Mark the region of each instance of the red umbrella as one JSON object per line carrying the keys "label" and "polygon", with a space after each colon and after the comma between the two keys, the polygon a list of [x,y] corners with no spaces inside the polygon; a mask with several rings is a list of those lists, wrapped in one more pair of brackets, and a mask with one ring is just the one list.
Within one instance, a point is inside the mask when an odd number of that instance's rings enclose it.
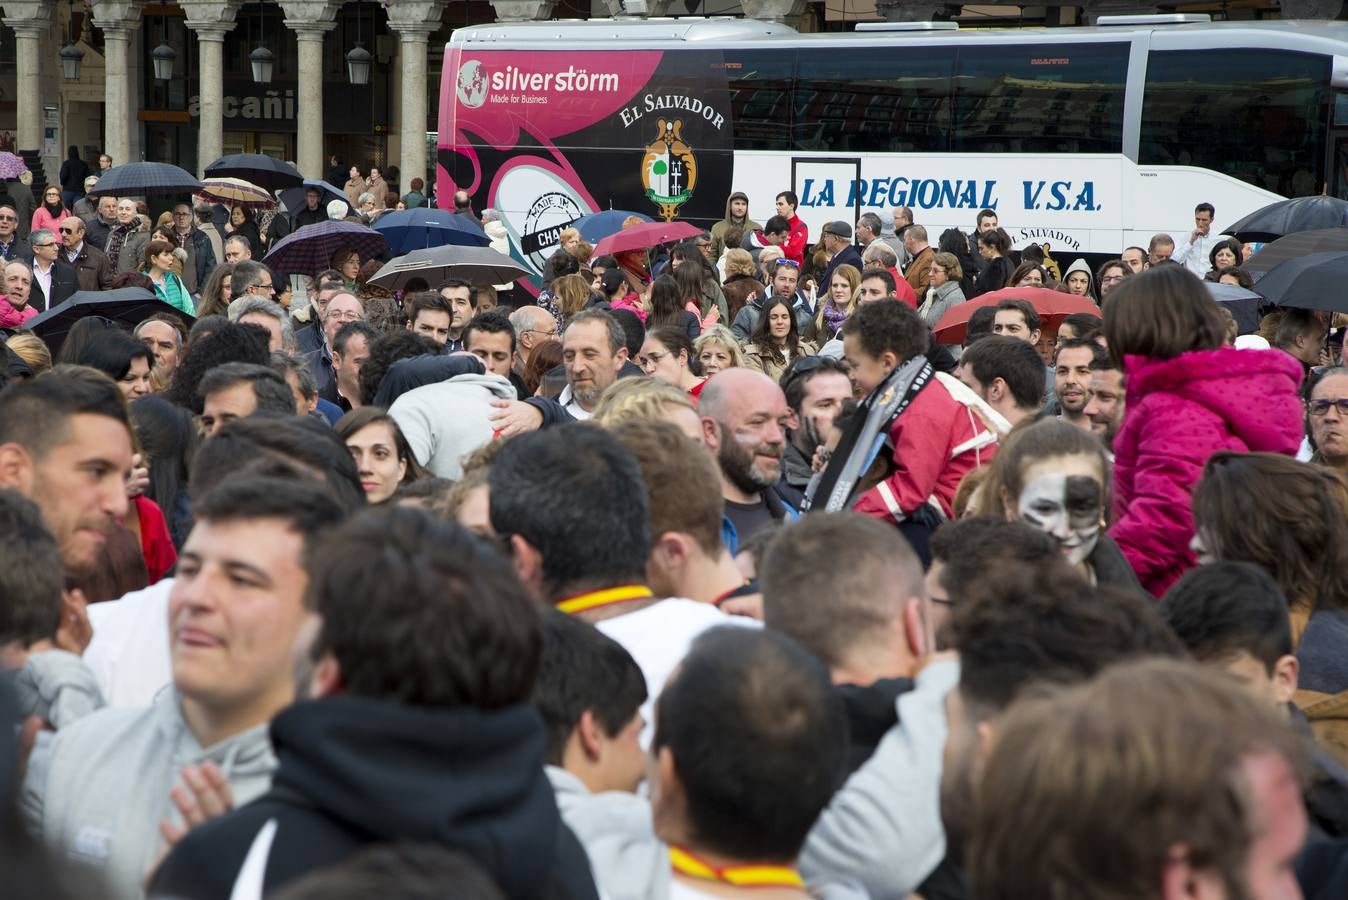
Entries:
{"label": "red umbrella", "polygon": [[1067,316],[1078,313],[1085,313],[1100,316],[1100,309],[1091,298],[1069,294],[1052,289],[1025,287],[1021,288],[1005,288],[985,294],[973,300],[958,304],[947,312],[932,330],[938,343],[947,344],[962,343],[966,336],[967,325],[974,311],[980,308],[997,305],[1006,299],[1020,299],[1028,301],[1040,315],[1043,327],[1056,328]]}
{"label": "red umbrella", "polygon": [[694,237],[703,232],[700,228],[685,222],[649,222],[624,229],[599,241],[594,250],[593,256],[611,255],[627,251],[640,250],[661,244]]}

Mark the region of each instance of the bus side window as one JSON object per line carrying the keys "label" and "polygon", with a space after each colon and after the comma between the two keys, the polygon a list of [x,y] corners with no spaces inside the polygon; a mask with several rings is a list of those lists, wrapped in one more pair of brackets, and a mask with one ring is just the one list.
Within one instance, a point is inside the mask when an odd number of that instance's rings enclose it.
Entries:
{"label": "bus side window", "polygon": [[1128,43],[1076,43],[961,47],[955,79],[954,152],[1013,153],[1120,153],[1122,149],[1122,123],[1129,50]]}
{"label": "bus side window", "polygon": [[951,82],[954,54],[949,48],[918,48],[906,46],[897,48],[864,48],[834,53],[800,53],[794,97],[795,149],[854,152],[945,152],[948,148],[951,117]]}
{"label": "bus side window", "polygon": [[785,152],[791,150],[791,88],[794,64],[794,51],[757,51],[727,50],[724,55],[725,72],[734,123],[734,147],[741,150],[765,150]]}
{"label": "bus side window", "polygon": [[1316,173],[1325,171],[1326,124],[1329,118],[1331,57],[1277,49],[1227,49],[1213,50],[1152,51],[1149,55],[1140,134],[1139,162],[1143,164],[1189,165],[1212,169],[1285,196],[1301,196],[1321,192]]}

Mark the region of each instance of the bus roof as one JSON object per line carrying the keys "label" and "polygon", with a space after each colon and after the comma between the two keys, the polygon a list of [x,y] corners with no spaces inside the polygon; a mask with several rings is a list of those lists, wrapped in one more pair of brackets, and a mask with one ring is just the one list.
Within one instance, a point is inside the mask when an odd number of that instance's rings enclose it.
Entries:
{"label": "bus roof", "polygon": [[964,41],[1014,43],[1043,43],[1068,42],[1082,38],[1126,40],[1130,35],[1147,32],[1164,35],[1181,46],[1192,40],[1194,46],[1229,45],[1272,38],[1281,46],[1304,39],[1321,51],[1348,52],[1348,22],[1317,20],[1286,20],[1227,22],[1162,22],[1079,27],[1032,28],[887,29],[880,27],[853,32],[801,33],[780,23],[729,17],[674,17],[670,18],[563,20],[478,25],[455,30],[449,44],[493,44],[507,46],[565,42],[565,50],[587,45],[643,47],[662,42],[762,47],[777,44],[790,47],[821,47]]}

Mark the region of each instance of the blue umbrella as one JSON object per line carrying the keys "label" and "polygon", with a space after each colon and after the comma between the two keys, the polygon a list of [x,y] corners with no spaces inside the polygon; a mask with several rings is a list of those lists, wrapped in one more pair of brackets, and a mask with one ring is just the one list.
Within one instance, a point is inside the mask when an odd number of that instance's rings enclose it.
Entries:
{"label": "blue umbrella", "polygon": [[96,186],[87,193],[94,197],[108,196],[165,195],[193,193],[202,190],[202,183],[182,168],[171,164],[155,162],[136,162],[113,167],[99,177]]}
{"label": "blue umbrella", "polygon": [[633,216],[644,222],[653,221],[650,217],[642,214],[623,210],[606,210],[600,212],[584,216],[572,222],[570,226],[578,229],[583,240],[591,244],[596,244],[602,239],[620,231],[625,220]]}
{"label": "blue umbrella", "polygon": [[437,209],[417,208],[383,213],[372,226],[387,239],[391,255],[402,255],[414,250],[448,245],[471,246],[489,246],[490,240],[481,227],[464,216]]}
{"label": "blue umbrella", "polygon": [[291,214],[297,213],[306,207],[305,198],[306,189],[311,187],[318,188],[320,192],[319,208],[324,210],[329,202],[335,199],[340,200],[347,205],[348,215],[352,211],[347,197],[344,191],[323,180],[311,179],[305,179],[302,186],[289,188],[280,192],[280,199]]}
{"label": "blue umbrella", "polygon": [[339,249],[347,248],[356,250],[363,261],[385,254],[389,246],[382,235],[367,226],[345,221],[330,220],[325,222],[304,226],[277,242],[262,261],[279,273],[314,275],[329,267],[332,255]]}

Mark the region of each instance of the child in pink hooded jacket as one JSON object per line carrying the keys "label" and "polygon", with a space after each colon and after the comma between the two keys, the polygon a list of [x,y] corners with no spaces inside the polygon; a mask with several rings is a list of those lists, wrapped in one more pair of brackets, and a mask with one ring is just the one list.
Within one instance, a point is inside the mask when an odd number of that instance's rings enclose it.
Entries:
{"label": "child in pink hooded jacket", "polygon": [[1208,458],[1216,451],[1296,453],[1303,435],[1302,409],[1298,393],[1302,366],[1280,350],[1238,350],[1226,346],[1226,322],[1200,280],[1178,265],[1155,268],[1127,281],[1110,295],[1104,311],[1104,334],[1114,357],[1124,361],[1126,408],[1123,422],[1113,444],[1115,455],[1113,524],[1109,531],[1143,584],[1154,595],[1161,596],[1196,561],[1190,546],[1194,533],[1190,498]]}

